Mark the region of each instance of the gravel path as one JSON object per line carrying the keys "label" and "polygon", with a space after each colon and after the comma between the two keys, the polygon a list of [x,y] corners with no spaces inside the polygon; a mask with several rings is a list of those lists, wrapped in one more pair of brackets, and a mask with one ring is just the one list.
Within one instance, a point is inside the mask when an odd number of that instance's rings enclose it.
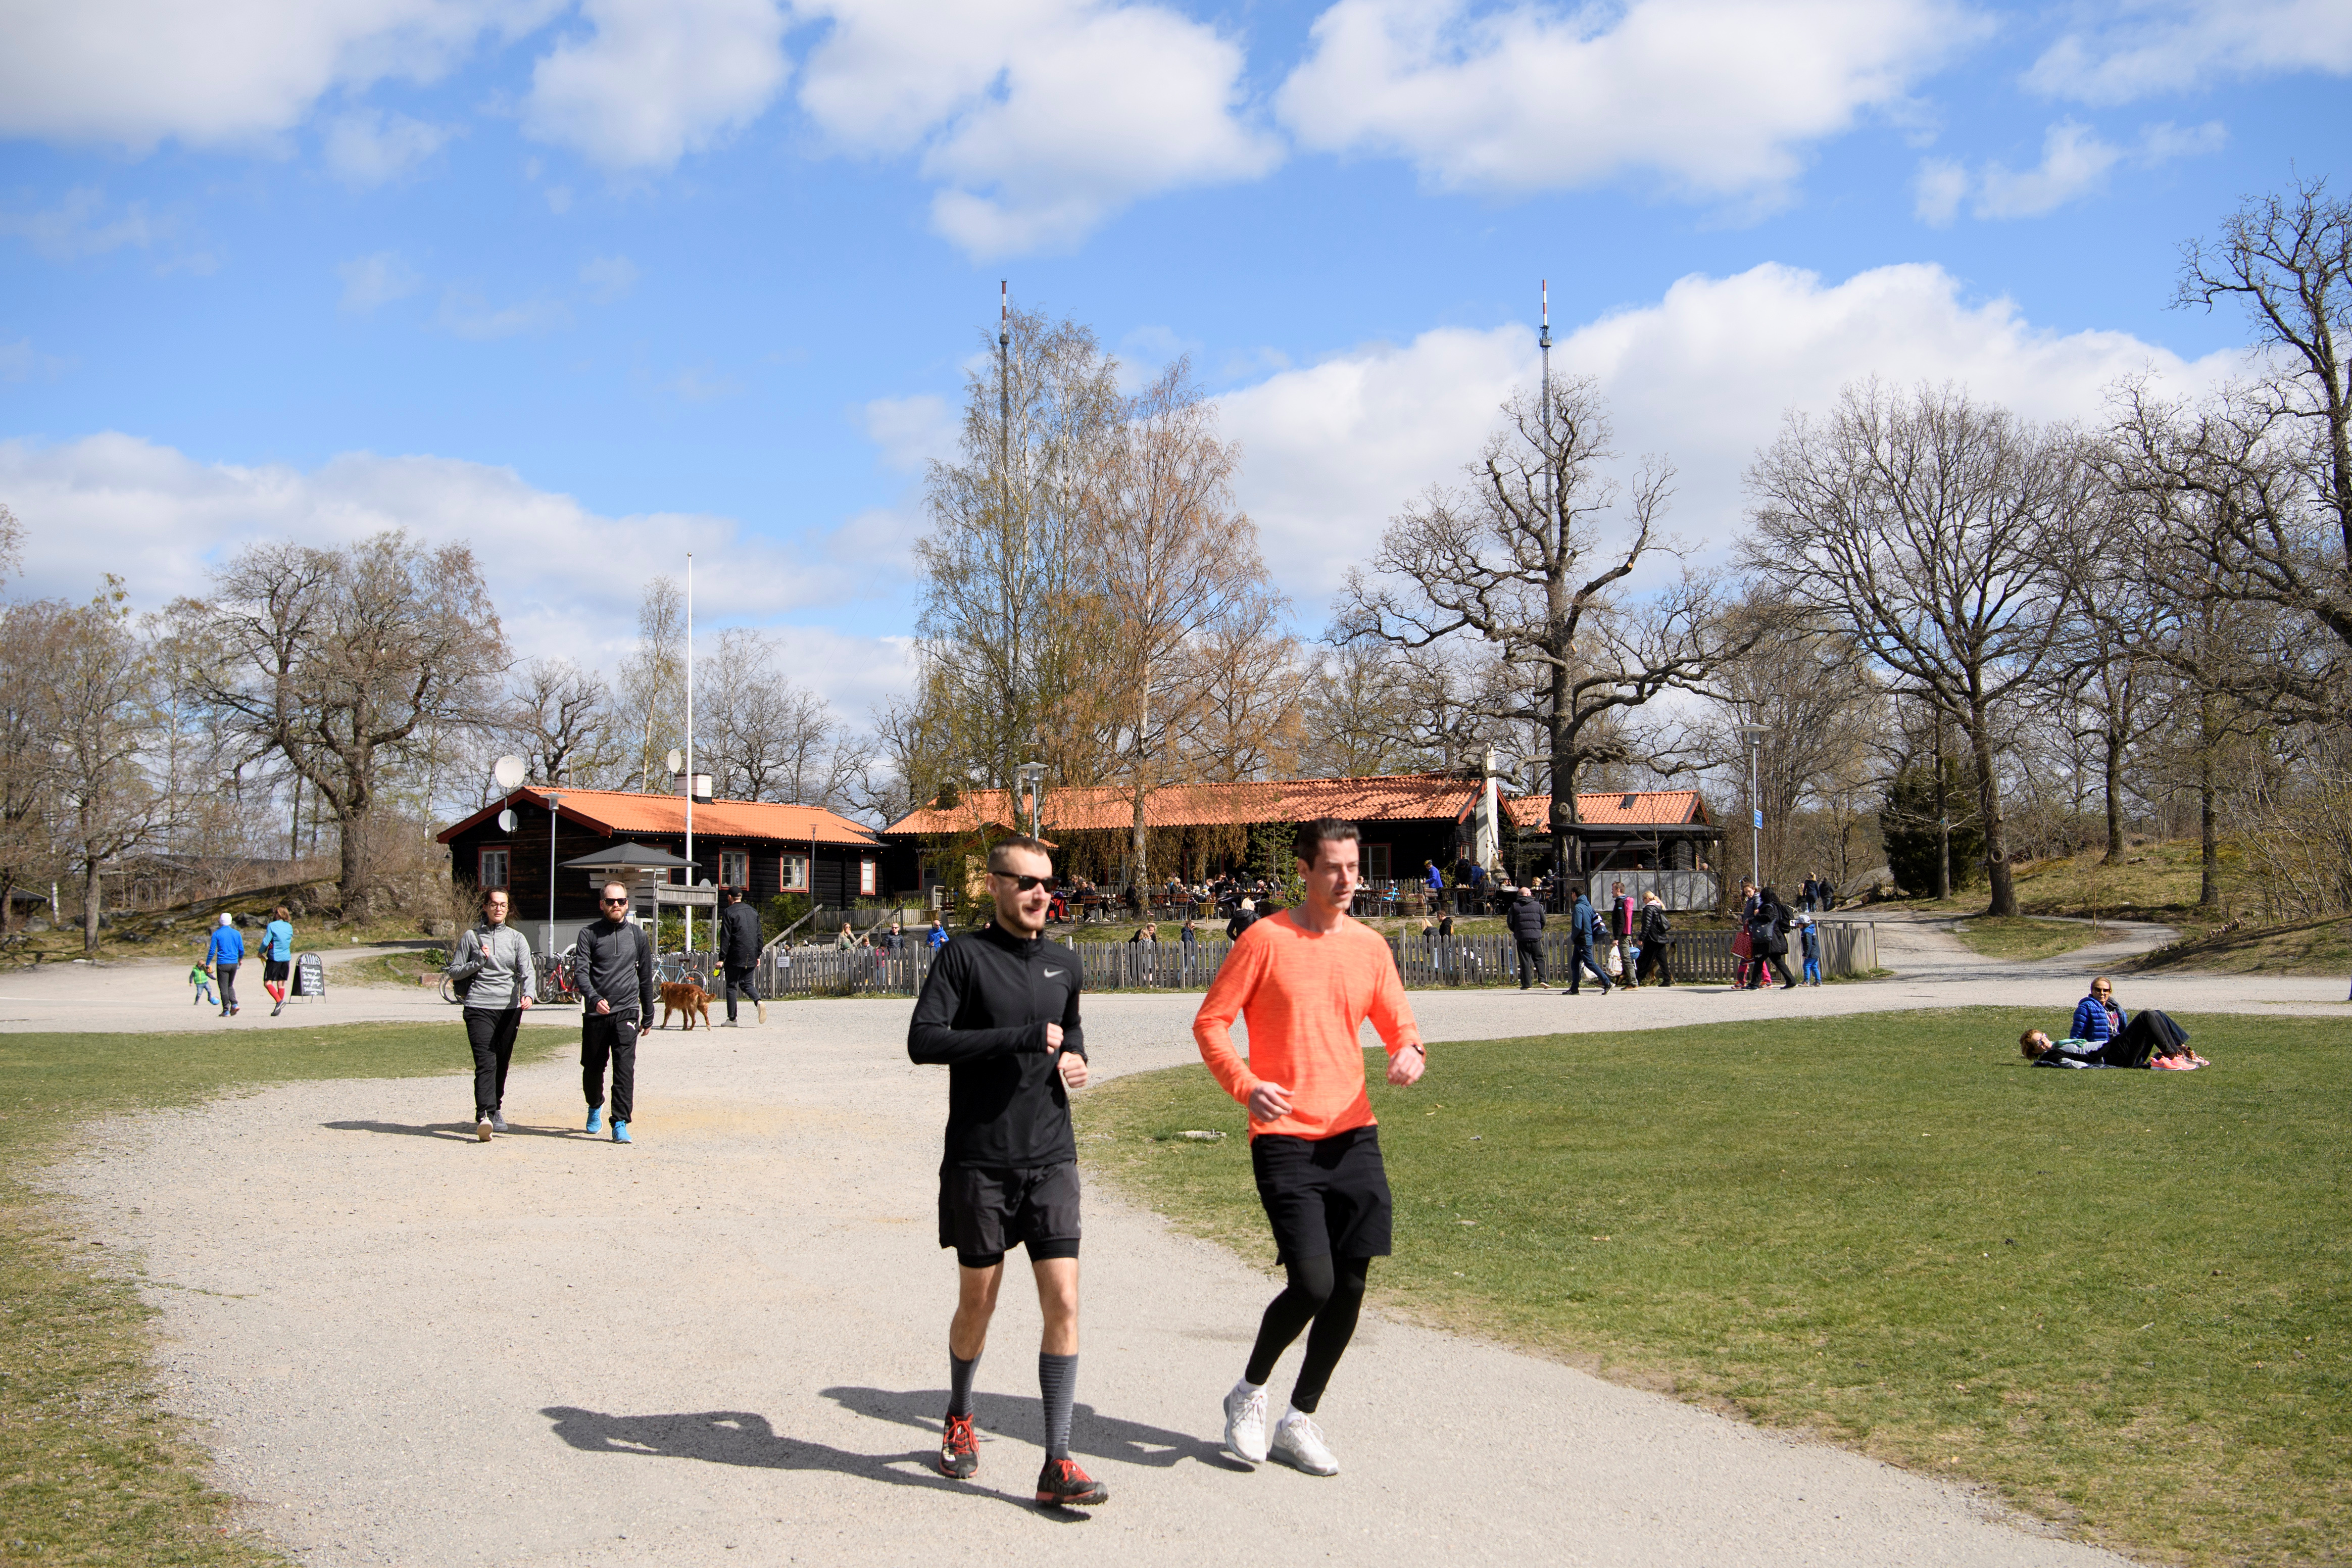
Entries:
{"label": "gravel path", "polygon": [[[905,1001],[780,1004],[766,1029],[654,1035],[643,1052],[636,1146],[580,1135],[578,1075],[567,1061],[518,1071],[509,1088],[514,1136],[474,1143],[463,1078],[301,1084],[105,1123],[53,1179],[85,1205],[89,1234],[139,1254],[163,1320],[168,1402],[209,1426],[222,1485],[248,1500],[246,1520],[307,1564],[896,1563],[1006,1549],[1034,1562],[1190,1563],[1244,1546],[1253,1557],[1426,1565],[1435,1550],[1449,1563],[2074,1564],[2119,1561],[2035,1532],[1969,1492],[1470,1340],[1369,1317],[1322,1415],[1346,1473],[1318,1481],[1274,1467],[1245,1474],[1217,1452],[1218,1410],[1271,1286],[1234,1257],[1090,1192],[1077,1449],[1114,1495],[1095,1516],[1042,1515],[1025,1499],[1039,1461],[1034,1293],[1011,1281],[982,1378],[982,1472],[971,1484],[931,1475],[954,1268],[930,1233],[944,1076],[904,1058]],[[1612,996],[1421,992],[1413,1000],[1433,1041],[1986,1001],[2072,1006],[2088,951],[2041,964],[1988,965],[1926,925],[1880,932],[1898,981],[1754,996],[1702,986]],[[1096,1060],[1109,1074],[1191,1060],[1191,996],[1097,996],[1087,1005]],[[2127,1006],[2341,1010],[2339,982],[2130,980]]]}

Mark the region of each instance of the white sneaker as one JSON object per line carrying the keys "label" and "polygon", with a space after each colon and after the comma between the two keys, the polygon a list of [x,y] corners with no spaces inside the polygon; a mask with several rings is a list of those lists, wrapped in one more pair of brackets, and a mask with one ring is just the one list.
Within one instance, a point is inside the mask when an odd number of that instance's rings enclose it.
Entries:
{"label": "white sneaker", "polygon": [[493,1132],[504,1134],[509,1131],[509,1127],[500,1111],[494,1111],[489,1119]]}
{"label": "white sneaker", "polygon": [[1267,1458],[1266,1397],[1264,1388],[1253,1388],[1245,1382],[1238,1382],[1224,1398],[1224,1446],[1238,1458],[1254,1465]]}
{"label": "white sneaker", "polygon": [[493,1134],[492,1123],[488,1117],[478,1118],[476,1130],[478,1141],[483,1142],[490,1142]]}
{"label": "white sneaker", "polygon": [[1316,1423],[1307,1414],[1291,1409],[1275,1427],[1270,1448],[1271,1457],[1308,1474],[1326,1477],[1338,1474],[1339,1467]]}

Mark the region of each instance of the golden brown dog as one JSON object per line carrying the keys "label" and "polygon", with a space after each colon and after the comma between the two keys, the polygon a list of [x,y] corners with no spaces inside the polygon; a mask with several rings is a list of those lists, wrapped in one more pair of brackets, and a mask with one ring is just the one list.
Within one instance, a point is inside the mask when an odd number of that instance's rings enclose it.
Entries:
{"label": "golden brown dog", "polygon": [[698,1013],[705,1026],[709,1026],[709,1005],[713,998],[694,980],[690,978],[680,982],[662,984],[659,988],[662,1015],[660,1027],[667,1029],[672,1012],[679,1014],[684,1019],[683,1028],[690,1032]]}

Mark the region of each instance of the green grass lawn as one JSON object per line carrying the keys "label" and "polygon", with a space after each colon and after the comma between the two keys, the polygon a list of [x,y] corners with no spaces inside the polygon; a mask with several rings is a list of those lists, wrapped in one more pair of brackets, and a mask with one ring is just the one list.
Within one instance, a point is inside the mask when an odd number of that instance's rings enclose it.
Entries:
{"label": "green grass lawn", "polygon": [[[1803,1428],[1927,1474],[1977,1480],[2091,1539],[2167,1561],[2257,1563],[2336,1560],[2352,1539],[2352,1229],[2343,1152],[2352,1065],[2343,1021],[2208,1016],[2181,1020],[2215,1067],[2194,1074],[2057,1072],[2027,1068],[2014,1044],[2021,1028],[2063,1018],[1988,1008],[1437,1047],[1424,1083],[1398,1091],[1370,1074],[1397,1204],[1396,1257],[1374,1268],[1375,1294],[1388,1310],[1507,1341],[1773,1426]],[[1242,1113],[1198,1067],[1118,1079],[1080,1099],[1094,1170],[1185,1226],[1273,1267],[1243,1139],[1174,1141],[1180,1129],[1243,1130]]]}
{"label": "green grass lawn", "polygon": [[2143,956],[2132,967],[2146,972],[2190,971],[2237,973],[2272,973],[2339,977],[2352,972],[2352,921],[2340,915],[2321,920],[2274,926],[2242,926],[2233,930],[2185,928],[2180,940]]}
{"label": "green grass lawn", "polygon": [[[124,1269],[77,1232],[70,1207],[34,1193],[26,1174],[63,1150],[86,1121],[110,1113],[194,1102],[230,1088],[318,1079],[422,1076],[471,1068],[455,1016],[446,1026],[364,1025],[255,1034],[0,1034],[0,1563],[247,1565],[283,1560],[229,1531],[229,1500],[202,1483],[203,1455],[182,1423],[160,1408],[149,1357],[151,1316]],[[563,1030],[524,1030],[517,1062],[554,1053],[570,1040]]]}
{"label": "green grass lawn", "polygon": [[2089,925],[2030,918],[1998,918],[1978,915],[1953,928],[1954,936],[1974,952],[1991,958],[2029,961],[2053,957],[2110,938],[2115,932]]}

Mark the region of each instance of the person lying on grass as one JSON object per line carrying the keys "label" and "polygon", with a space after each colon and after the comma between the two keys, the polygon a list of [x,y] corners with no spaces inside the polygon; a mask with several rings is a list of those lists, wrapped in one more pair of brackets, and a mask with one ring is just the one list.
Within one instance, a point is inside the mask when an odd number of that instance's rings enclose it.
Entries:
{"label": "person lying on grass", "polygon": [[2188,1036],[2160,1012],[2147,1009],[2118,1036],[2100,1043],[2075,1037],[2054,1041],[2042,1030],[2028,1030],[2021,1036],[2021,1051],[2033,1066],[2067,1068],[2123,1068],[2192,1070],[2210,1063],[2187,1047]]}

